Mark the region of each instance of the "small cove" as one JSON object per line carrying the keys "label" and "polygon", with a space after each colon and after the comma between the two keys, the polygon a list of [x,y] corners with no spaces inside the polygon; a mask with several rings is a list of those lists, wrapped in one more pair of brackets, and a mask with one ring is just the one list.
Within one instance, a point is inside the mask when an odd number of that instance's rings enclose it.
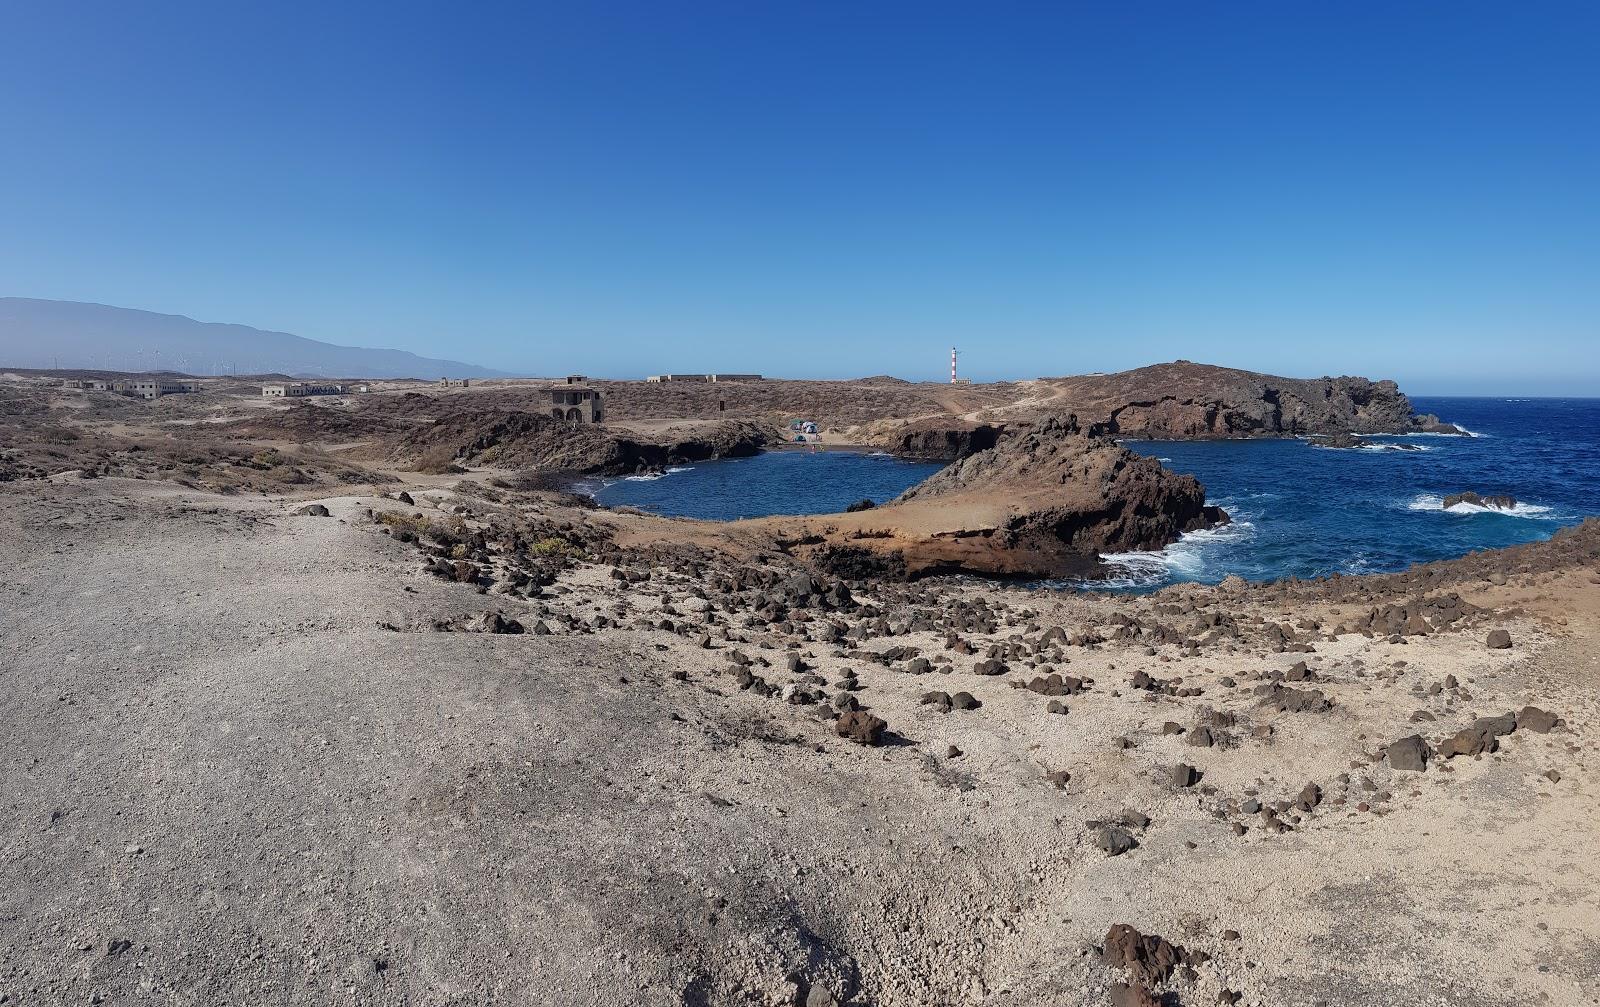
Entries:
{"label": "small cove", "polygon": [[[1175,471],[1195,474],[1207,488],[1208,500],[1226,509],[1235,521],[1226,527],[1191,535],[1160,552],[1108,555],[1111,578],[1084,586],[1147,589],[1179,581],[1215,582],[1232,573],[1253,580],[1394,571],[1418,563],[1547,538],[1557,530],[1600,512],[1600,399],[1416,399],[1417,407],[1463,425],[1477,436],[1373,437],[1364,448],[1330,449],[1306,440],[1280,439],[1192,442],[1126,442],[1131,449],[1160,459]],[[659,475],[618,479],[589,486],[599,503],[632,506],[657,514],[719,520],[769,515],[837,512],[865,497],[881,504],[943,467],[937,463],[903,461],[883,454],[834,449],[818,451],[775,450],[751,458],[699,463]],[[1465,490],[1512,494],[1520,504],[1508,513],[1463,506],[1443,509],[1443,496]]]}

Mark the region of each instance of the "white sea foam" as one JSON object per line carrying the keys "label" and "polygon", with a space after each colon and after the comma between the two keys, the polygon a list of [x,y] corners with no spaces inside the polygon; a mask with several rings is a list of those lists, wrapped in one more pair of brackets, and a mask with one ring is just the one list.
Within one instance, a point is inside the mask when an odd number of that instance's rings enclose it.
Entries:
{"label": "white sea foam", "polygon": [[1101,554],[1099,558],[1114,572],[1107,578],[1081,582],[1078,586],[1090,588],[1124,588],[1148,586],[1175,579],[1201,579],[1207,571],[1207,553],[1217,546],[1241,542],[1255,536],[1255,525],[1250,521],[1237,519],[1226,525],[1185,533],[1177,541],[1158,551],[1136,551]]}
{"label": "white sea foam", "polygon": [[659,472],[642,473],[623,477],[624,481],[638,482],[655,481],[670,475],[692,470],[694,466],[673,466]]}
{"label": "white sea foam", "polygon": [[1433,437],[1454,438],[1464,436],[1470,438],[1477,438],[1490,436],[1471,431],[1459,424],[1452,424],[1460,433],[1453,433],[1434,431],[1416,431],[1397,434],[1382,433],[1378,434],[1366,434],[1360,435],[1367,437],[1401,437],[1405,438],[1420,437]]}
{"label": "white sea foam", "polygon": [[1462,516],[1480,514],[1494,514],[1524,518],[1537,518],[1549,514],[1553,508],[1548,506],[1527,503],[1520,501],[1513,507],[1508,509],[1492,508],[1463,502],[1459,502],[1448,508],[1443,508],[1443,497],[1432,494],[1419,494],[1406,503],[1406,509],[1413,511],[1432,512]]}
{"label": "white sea foam", "polygon": [[[1421,445],[1390,443],[1369,443],[1344,447],[1339,447],[1329,444],[1311,441],[1311,446],[1325,450],[1355,450],[1373,452],[1391,452],[1420,453],[1434,450],[1431,446]],[[1437,436],[1435,435],[1418,435],[1422,436]]]}

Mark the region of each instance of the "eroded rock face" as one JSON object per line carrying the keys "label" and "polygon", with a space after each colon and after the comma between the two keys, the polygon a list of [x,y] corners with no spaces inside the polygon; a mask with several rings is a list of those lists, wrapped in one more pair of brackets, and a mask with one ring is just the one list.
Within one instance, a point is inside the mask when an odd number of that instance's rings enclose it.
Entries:
{"label": "eroded rock face", "polygon": [[677,437],[672,429],[656,438],[646,438],[599,425],[579,425],[520,410],[465,409],[447,413],[401,437],[394,451],[395,459],[408,461],[436,456],[483,464],[558,472],[616,474],[658,469],[675,463],[755,455],[769,439],[766,430],[754,423],[733,420]]}
{"label": "eroded rock face", "polygon": [[889,449],[899,457],[935,461],[954,461],[995,446],[1002,429],[994,425],[976,423],[952,417],[912,423],[898,432]]}
{"label": "eroded rock face", "polygon": [[1415,414],[1409,400],[1392,380],[1373,381],[1360,377],[1287,378],[1182,361],[1111,374],[1048,379],[1066,405],[1087,421],[1119,436],[1159,439],[1203,439],[1260,436],[1425,432],[1460,433],[1459,429],[1432,416]]}

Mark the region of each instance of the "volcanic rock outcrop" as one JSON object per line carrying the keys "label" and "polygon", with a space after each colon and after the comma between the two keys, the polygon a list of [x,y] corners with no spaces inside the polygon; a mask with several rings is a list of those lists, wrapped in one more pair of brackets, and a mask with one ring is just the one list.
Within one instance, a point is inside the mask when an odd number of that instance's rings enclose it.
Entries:
{"label": "volcanic rock outcrop", "polygon": [[1160,549],[1182,533],[1226,522],[1226,514],[1205,504],[1204,489],[1192,476],[1179,475],[1104,438],[1090,436],[1072,416],[1050,418],[1037,425],[1012,427],[1002,434],[993,448],[973,453],[942,470],[886,505],[861,513],[794,519],[769,519],[792,550],[827,566],[846,561],[857,572],[874,564],[910,577],[942,572],[964,572],[995,576],[1042,577],[1091,572],[1103,552]]}
{"label": "volcanic rock outcrop", "polygon": [[436,458],[507,467],[592,474],[622,474],[693,461],[754,455],[768,440],[764,429],[751,422],[729,421],[682,436],[674,436],[671,430],[659,438],[645,438],[605,426],[577,425],[527,411],[462,410],[441,415],[432,423],[415,429],[401,440],[395,455],[400,458]]}
{"label": "volcanic rock outcrop", "polygon": [[1116,436],[1158,439],[1199,439],[1320,434],[1361,434],[1427,432],[1457,434],[1462,431],[1432,415],[1418,415],[1394,381],[1345,376],[1310,379],[1287,378],[1179,360],[1118,373],[1047,379],[1059,405],[1070,409],[1098,431]]}
{"label": "volcanic rock outcrop", "polygon": [[890,448],[893,453],[904,458],[940,461],[954,461],[993,447],[999,438],[1002,428],[996,425],[982,424],[951,418],[919,421],[908,425],[896,434]]}
{"label": "volcanic rock outcrop", "polygon": [[1513,510],[1517,505],[1517,501],[1513,496],[1504,494],[1492,494],[1482,495],[1473,491],[1467,491],[1446,496],[1442,502],[1442,508],[1447,510],[1459,504],[1497,510]]}

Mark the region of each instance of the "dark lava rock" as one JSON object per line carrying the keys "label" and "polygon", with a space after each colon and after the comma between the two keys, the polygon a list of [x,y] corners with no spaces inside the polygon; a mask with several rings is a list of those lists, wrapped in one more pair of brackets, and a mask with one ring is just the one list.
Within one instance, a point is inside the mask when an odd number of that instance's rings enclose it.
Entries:
{"label": "dark lava rock", "polygon": [[1467,491],[1446,496],[1443,500],[1442,509],[1448,509],[1457,504],[1465,504],[1500,510],[1510,510],[1516,507],[1518,501],[1510,495],[1501,494],[1481,495],[1477,492]]}
{"label": "dark lava rock", "polygon": [[1321,802],[1322,796],[1321,788],[1314,782],[1306,785],[1297,797],[1294,803],[1297,808],[1303,812],[1308,812],[1312,810]]}
{"label": "dark lava rock", "polygon": [[853,513],[865,511],[873,509],[877,506],[875,502],[869,498],[864,498],[848,505],[846,509],[846,513]]}
{"label": "dark lava rock", "polygon": [[1489,632],[1486,639],[1486,647],[1492,650],[1511,649],[1512,642],[1509,632],[1503,629],[1496,629]]}
{"label": "dark lava rock", "polygon": [[1181,763],[1173,767],[1171,774],[1171,782],[1173,786],[1180,788],[1191,787],[1199,781],[1200,775],[1196,768],[1186,763]]}
{"label": "dark lava rock", "polygon": [[468,620],[465,627],[468,631],[493,634],[523,634],[525,630],[523,625],[515,619],[507,618],[496,612],[487,611]]}
{"label": "dark lava rock", "polygon": [[1392,769],[1396,770],[1420,772],[1425,771],[1430,749],[1420,735],[1413,735],[1397,740],[1386,747],[1385,754]]}
{"label": "dark lava rock", "polygon": [[326,506],[319,504],[312,504],[299,508],[295,513],[299,515],[325,517],[330,516],[330,512]]}
{"label": "dark lava rock", "polygon": [[1208,960],[1204,953],[1191,953],[1157,935],[1144,935],[1128,924],[1114,924],[1104,938],[1102,956],[1109,967],[1125,969],[1136,982],[1155,985],[1169,980],[1178,965],[1198,966]]}
{"label": "dark lava rock", "polygon": [[1480,718],[1468,727],[1457,732],[1439,745],[1439,753],[1448,759],[1457,755],[1472,756],[1493,753],[1498,749],[1498,737],[1512,733],[1516,727],[1515,715],[1507,714],[1500,717]]}
{"label": "dark lava rock", "polygon": [[1530,705],[1523,708],[1516,718],[1517,727],[1541,734],[1545,734],[1560,726],[1564,726],[1564,721],[1552,713]]}
{"label": "dark lava rock", "polygon": [[885,721],[864,711],[853,710],[842,713],[836,724],[836,734],[861,745],[876,746],[882,744],[882,736],[888,725]]}
{"label": "dark lava rock", "polygon": [[1131,834],[1123,829],[1107,826],[1097,829],[1095,843],[1098,848],[1112,856],[1117,856],[1136,848],[1138,844]]}
{"label": "dark lava rock", "polygon": [[1265,702],[1280,712],[1324,712],[1331,709],[1331,702],[1320,690],[1301,690],[1286,686],[1275,684],[1266,689]]}

